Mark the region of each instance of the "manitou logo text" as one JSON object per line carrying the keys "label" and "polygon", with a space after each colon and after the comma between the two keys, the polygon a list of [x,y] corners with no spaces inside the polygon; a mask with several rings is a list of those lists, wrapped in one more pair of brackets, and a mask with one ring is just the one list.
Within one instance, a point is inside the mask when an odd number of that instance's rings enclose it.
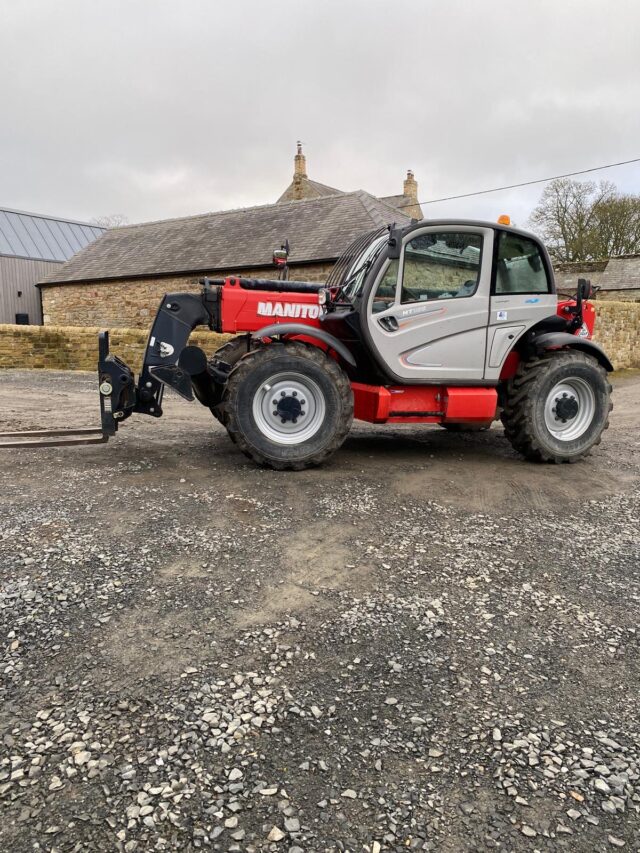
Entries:
{"label": "manitou logo text", "polygon": [[318,305],[293,303],[271,302],[258,302],[257,314],[260,316],[266,316],[290,318],[317,319],[320,313],[320,308]]}

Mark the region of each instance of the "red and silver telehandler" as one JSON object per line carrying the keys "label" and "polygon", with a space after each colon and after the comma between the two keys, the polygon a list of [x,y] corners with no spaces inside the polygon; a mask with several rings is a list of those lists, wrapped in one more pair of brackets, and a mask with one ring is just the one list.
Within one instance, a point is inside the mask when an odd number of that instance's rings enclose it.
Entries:
{"label": "red and silver telehandler", "polygon": [[[98,370],[102,426],[90,433],[75,431],[1,436],[2,445],[81,443],[107,440],[132,413],[161,417],[164,386],[209,408],[241,451],[258,463],[275,469],[301,469],[322,463],[343,443],[354,418],[372,423],[430,423],[455,431],[484,429],[500,418],[511,445],[529,460],[557,463],[581,460],[599,443],[611,411],[610,360],[592,339],[595,317],[589,281],[579,280],[576,297],[558,300],[549,253],[535,236],[500,222],[430,220],[383,228],[357,239],[337,262],[326,283],[234,277],[202,280],[202,293],[169,293],[163,297],[150,333],[139,378],[109,350],[108,332],[100,333]],[[201,326],[236,336],[210,355],[188,343],[192,329]]]}

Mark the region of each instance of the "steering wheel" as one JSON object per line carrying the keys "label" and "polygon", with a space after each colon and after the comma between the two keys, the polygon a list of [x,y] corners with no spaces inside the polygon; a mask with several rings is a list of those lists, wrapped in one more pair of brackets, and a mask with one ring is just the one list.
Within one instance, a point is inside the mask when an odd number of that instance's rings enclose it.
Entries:
{"label": "steering wheel", "polygon": [[[402,288],[402,302],[410,301],[411,302],[416,302],[421,301],[419,297],[414,291],[404,286]],[[408,296],[408,299],[404,298]]]}
{"label": "steering wheel", "polygon": [[464,282],[460,287],[455,295],[459,297],[470,296],[474,294],[477,284],[477,280],[469,279]]}

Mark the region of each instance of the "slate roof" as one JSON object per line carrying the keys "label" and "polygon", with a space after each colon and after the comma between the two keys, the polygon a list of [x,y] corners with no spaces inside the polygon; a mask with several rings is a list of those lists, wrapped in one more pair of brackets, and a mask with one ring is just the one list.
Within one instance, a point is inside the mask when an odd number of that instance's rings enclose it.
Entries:
{"label": "slate roof", "polygon": [[273,251],[287,238],[291,246],[290,263],[334,261],[357,236],[392,222],[405,225],[411,219],[378,198],[360,190],[322,197],[205,214],[109,229],[97,240],[73,257],[41,284],[46,284],[190,273],[226,271],[271,265]]}
{"label": "slate roof", "polygon": [[640,289],[640,255],[631,255],[627,256],[612,257],[608,262],[599,282],[600,289],[606,291]]}
{"label": "slate roof", "polygon": [[103,234],[106,229],[92,224],[14,210],[7,208],[0,208],[0,255],[15,257],[33,260],[55,261],[64,262]]}
{"label": "slate roof", "polygon": [[402,206],[415,204],[415,202],[407,196],[402,194],[385,197],[380,197],[381,201],[382,201],[394,207],[402,207]]}

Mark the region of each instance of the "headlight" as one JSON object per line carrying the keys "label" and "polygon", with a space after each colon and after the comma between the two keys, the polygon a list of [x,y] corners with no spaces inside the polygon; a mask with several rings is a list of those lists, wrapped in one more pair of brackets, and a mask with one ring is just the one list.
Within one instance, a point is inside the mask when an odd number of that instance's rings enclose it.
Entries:
{"label": "headlight", "polygon": [[318,301],[319,305],[323,306],[327,304],[328,294],[327,289],[321,288],[318,292]]}

